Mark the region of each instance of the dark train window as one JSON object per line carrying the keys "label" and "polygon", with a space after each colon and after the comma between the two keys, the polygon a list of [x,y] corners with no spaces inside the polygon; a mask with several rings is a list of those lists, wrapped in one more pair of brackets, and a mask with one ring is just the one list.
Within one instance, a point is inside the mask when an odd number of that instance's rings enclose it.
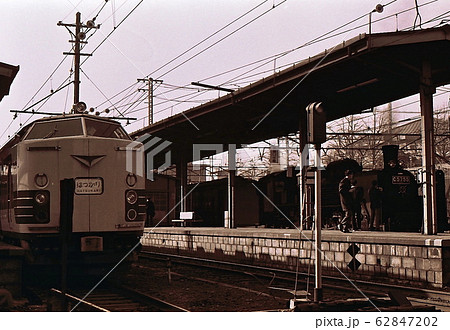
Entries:
{"label": "dark train window", "polygon": [[86,118],[85,120],[87,135],[91,136],[122,139],[131,140],[127,134],[120,125],[114,123],[110,123]]}
{"label": "dark train window", "polygon": [[0,210],[6,210],[8,207],[8,166],[6,165],[0,165]]}
{"label": "dark train window", "polygon": [[25,139],[27,140],[38,139],[56,138],[60,137],[75,136],[79,136],[83,135],[82,125],[80,118],[75,119],[58,120],[45,122],[36,122],[31,129]]}

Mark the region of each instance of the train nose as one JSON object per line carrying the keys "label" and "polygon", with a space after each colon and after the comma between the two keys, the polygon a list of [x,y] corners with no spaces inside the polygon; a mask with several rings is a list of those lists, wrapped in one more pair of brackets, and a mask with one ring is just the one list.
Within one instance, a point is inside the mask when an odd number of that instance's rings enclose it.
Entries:
{"label": "train nose", "polygon": [[86,155],[71,155],[72,157],[78,161],[83,165],[90,168],[91,167],[92,167],[98,163],[106,157],[106,155],[92,155],[94,156]]}

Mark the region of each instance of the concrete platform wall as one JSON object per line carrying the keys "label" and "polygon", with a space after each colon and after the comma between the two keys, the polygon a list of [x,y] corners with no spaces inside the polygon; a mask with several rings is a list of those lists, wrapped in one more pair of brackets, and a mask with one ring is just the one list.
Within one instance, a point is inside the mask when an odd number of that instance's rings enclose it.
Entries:
{"label": "concrete platform wall", "polygon": [[[346,234],[336,231],[322,231],[322,262],[324,275],[328,275],[395,284],[441,288],[450,283],[450,236],[428,236],[412,233],[360,232]],[[235,262],[240,262],[255,265],[295,270],[298,260],[300,272],[314,272],[314,244],[311,240],[311,231],[305,231],[301,234],[296,230],[268,229],[232,229],[210,228],[158,228],[151,231],[146,231],[141,243],[149,250]]]}

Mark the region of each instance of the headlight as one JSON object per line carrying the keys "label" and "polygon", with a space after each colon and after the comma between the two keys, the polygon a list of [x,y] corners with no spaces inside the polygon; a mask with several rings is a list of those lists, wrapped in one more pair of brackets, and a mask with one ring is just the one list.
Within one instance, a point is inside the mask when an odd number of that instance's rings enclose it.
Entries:
{"label": "headlight", "polygon": [[126,199],[129,204],[135,204],[137,202],[138,198],[136,191],[132,190],[128,190],[126,194]]}
{"label": "headlight", "polygon": [[36,174],[34,179],[36,186],[40,188],[44,188],[48,183],[48,178],[46,174],[42,173],[37,173],[39,174]]}
{"label": "headlight", "polygon": [[43,193],[37,193],[35,196],[35,200],[38,204],[42,205],[46,203],[48,200],[47,196]]}
{"label": "headlight", "polygon": [[131,209],[127,212],[127,216],[128,220],[132,221],[136,219],[137,218],[137,214],[136,210],[132,209]]}

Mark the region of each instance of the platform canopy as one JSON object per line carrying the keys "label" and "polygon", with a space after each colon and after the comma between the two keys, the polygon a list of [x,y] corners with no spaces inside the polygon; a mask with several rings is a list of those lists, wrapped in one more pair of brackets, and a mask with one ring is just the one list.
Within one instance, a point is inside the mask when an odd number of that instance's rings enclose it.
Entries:
{"label": "platform canopy", "polygon": [[10,86],[19,70],[19,66],[14,66],[4,63],[0,62],[0,101],[2,100],[5,95],[9,95]]}
{"label": "platform canopy", "polygon": [[325,103],[327,122],[418,93],[420,85],[422,65],[425,60],[431,64],[433,88],[450,83],[450,24],[441,27],[414,31],[373,34],[362,34],[344,42],[322,53],[299,62],[291,67],[224,96],[153,124],[133,133],[134,138],[147,133],[172,142],[172,161],[176,161],[177,156],[184,153],[192,158],[192,144],[248,144],[271,138],[283,136],[299,131],[299,127],[305,127],[306,114],[305,107],[311,102],[320,101]]}

